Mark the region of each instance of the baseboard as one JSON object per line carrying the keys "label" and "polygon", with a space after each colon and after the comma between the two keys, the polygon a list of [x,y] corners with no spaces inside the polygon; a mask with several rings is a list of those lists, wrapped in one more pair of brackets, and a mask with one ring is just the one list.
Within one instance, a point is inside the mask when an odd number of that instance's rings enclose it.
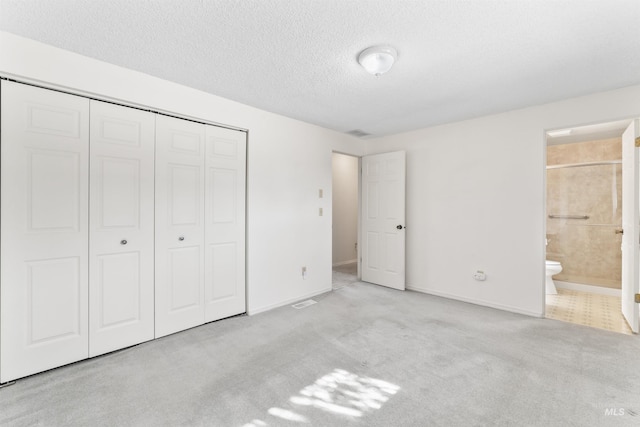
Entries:
{"label": "baseboard", "polygon": [[576,283],[554,280],[556,287],[562,289],[573,290],[590,293],[612,296],[621,297],[621,289],[616,289],[598,286]]}
{"label": "baseboard", "polygon": [[247,315],[251,316],[277,308],[288,305],[322,294],[332,291],[332,287],[330,287],[319,291],[315,291],[308,294],[296,297],[277,303],[255,309],[247,310]]}
{"label": "baseboard", "polygon": [[357,259],[353,259],[353,260],[344,261],[332,264],[333,267],[335,267],[349,264],[356,263],[357,261]]}
{"label": "baseboard", "polygon": [[474,299],[429,289],[410,285],[406,285],[407,290],[419,292],[445,298],[487,307],[529,316],[533,317],[542,318],[544,317],[544,313],[525,310],[515,307],[495,303],[487,301]]}

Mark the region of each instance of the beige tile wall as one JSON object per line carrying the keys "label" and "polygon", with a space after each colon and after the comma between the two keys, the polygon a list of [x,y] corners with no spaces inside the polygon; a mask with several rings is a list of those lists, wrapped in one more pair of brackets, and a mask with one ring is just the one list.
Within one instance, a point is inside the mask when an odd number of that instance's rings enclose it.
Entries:
{"label": "beige tile wall", "polygon": [[[620,288],[621,278],[621,234],[615,234],[615,230],[621,228],[622,187],[621,164],[555,169],[547,169],[547,214],[566,215],[589,215],[589,220],[571,219],[547,219],[547,259],[561,261],[563,268],[563,272],[553,278],[557,280],[614,288]],[[551,146],[547,147],[547,165],[555,165],[621,159],[621,138],[610,139]]]}

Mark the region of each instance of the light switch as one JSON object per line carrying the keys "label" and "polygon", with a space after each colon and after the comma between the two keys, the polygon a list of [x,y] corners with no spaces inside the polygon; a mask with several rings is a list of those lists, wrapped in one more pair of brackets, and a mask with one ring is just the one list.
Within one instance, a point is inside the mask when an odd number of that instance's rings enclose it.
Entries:
{"label": "light switch", "polygon": [[323,209],[321,206],[319,209],[319,216],[323,216]]}
{"label": "light switch", "polygon": [[323,198],[323,189],[319,189],[319,198]]}

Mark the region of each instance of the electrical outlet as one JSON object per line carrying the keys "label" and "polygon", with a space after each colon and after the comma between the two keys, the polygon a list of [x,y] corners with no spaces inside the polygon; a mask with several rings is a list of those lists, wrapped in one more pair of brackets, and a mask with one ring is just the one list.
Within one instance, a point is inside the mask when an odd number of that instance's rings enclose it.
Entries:
{"label": "electrical outlet", "polygon": [[486,279],[486,275],[483,270],[478,270],[473,274],[473,278],[478,281],[485,281]]}
{"label": "electrical outlet", "polygon": [[307,273],[307,268],[308,267],[304,266],[302,268],[302,275],[303,279],[306,279]]}

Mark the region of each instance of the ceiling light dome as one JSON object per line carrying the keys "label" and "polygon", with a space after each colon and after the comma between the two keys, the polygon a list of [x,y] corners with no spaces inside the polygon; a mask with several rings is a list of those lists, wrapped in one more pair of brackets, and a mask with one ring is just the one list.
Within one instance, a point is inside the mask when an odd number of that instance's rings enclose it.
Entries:
{"label": "ceiling light dome", "polygon": [[397,52],[393,47],[387,46],[374,46],[366,49],[359,54],[358,58],[358,62],[371,74],[378,76],[389,71],[393,65],[397,56]]}

